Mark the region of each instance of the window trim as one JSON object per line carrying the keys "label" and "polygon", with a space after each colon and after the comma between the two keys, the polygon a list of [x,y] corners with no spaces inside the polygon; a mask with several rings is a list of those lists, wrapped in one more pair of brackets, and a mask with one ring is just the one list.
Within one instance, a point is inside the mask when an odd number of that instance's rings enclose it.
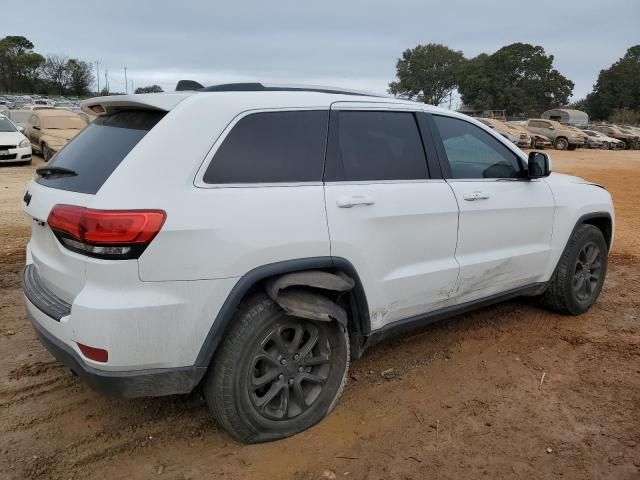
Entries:
{"label": "window trim", "polygon": [[489,178],[454,178],[451,169],[442,138],[435,122],[434,116],[446,117],[459,120],[468,123],[481,129],[491,136],[513,153],[516,159],[520,160],[520,169],[523,174],[527,172],[527,159],[523,152],[501,135],[494,130],[479,122],[470,118],[466,118],[455,115],[449,115],[444,113],[429,114],[427,120],[433,135],[443,176],[449,182],[469,182],[478,181],[482,182],[529,181],[529,179],[526,175],[516,178],[507,177]]}
{"label": "window trim", "polygon": [[[341,185],[393,184],[412,183],[423,183],[444,178],[441,174],[437,161],[435,149],[426,141],[431,137],[428,127],[422,117],[425,111],[409,108],[404,105],[381,103],[364,104],[360,102],[336,102],[331,107],[329,118],[329,125],[325,155],[325,162],[323,178],[324,184]],[[337,166],[329,164],[335,159],[329,159],[329,152],[330,146],[335,145],[337,141],[339,123],[337,117],[341,111],[356,112],[381,112],[410,113],[414,118],[426,163],[427,177],[419,179],[396,179],[374,180],[336,180],[327,178],[327,171],[330,166],[335,170]],[[432,169],[437,166],[437,171]]]}
{"label": "window trim", "polygon": [[[250,115],[262,113],[283,112],[310,111],[325,111],[330,114],[328,106],[311,106],[307,107],[260,108],[247,110],[240,112],[232,118],[216,139],[207,153],[196,173],[193,184],[197,188],[207,189],[230,188],[249,188],[282,187],[323,186],[323,180],[314,181],[294,182],[265,182],[261,183],[251,182],[227,183],[208,183],[204,182],[204,176],[209,166],[216,154],[222,144],[233,129],[241,120]],[[326,148],[328,132],[325,136],[325,157],[323,160],[323,176],[326,162]]]}

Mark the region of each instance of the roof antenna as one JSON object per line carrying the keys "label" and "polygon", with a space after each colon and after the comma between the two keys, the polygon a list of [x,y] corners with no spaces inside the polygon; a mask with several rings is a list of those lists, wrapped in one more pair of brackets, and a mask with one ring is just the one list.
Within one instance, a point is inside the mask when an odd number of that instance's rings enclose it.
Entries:
{"label": "roof antenna", "polygon": [[191,91],[198,90],[204,88],[204,86],[197,82],[193,80],[179,80],[176,86],[175,91]]}

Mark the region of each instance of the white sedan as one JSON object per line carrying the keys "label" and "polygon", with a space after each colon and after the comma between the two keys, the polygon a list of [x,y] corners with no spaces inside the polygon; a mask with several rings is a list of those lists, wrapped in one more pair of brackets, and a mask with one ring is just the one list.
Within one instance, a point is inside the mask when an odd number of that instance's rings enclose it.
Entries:
{"label": "white sedan", "polygon": [[30,141],[23,135],[19,129],[10,119],[3,115],[0,115],[0,163],[17,162],[31,163],[32,159],[32,151]]}

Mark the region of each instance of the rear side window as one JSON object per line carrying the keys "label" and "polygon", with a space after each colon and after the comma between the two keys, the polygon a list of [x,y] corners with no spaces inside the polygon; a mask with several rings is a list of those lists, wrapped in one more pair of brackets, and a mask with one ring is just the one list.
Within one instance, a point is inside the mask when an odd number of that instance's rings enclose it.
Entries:
{"label": "rear side window", "polygon": [[326,181],[370,181],[428,179],[427,162],[419,130],[413,112],[365,111],[338,111],[332,117],[332,137],[328,151]]}
{"label": "rear side window", "polygon": [[99,117],[82,131],[54,156],[49,165],[73,170],[78,175],[72,176],[56,176],[38,177],[37,182],[50,187],[82,193],[95,194],[126,156],[145,135],[162,119],[166,112],[152,111],[124,111],[105,116]]}
{"label": "rear side window", "polygon": [[323,167],[328,121],[328,111],[283,111],[251,114],[243,118],[235,125],[219,147],[203,177],[204,183],[215,184],[248,183],[317,182],[322,180]]}

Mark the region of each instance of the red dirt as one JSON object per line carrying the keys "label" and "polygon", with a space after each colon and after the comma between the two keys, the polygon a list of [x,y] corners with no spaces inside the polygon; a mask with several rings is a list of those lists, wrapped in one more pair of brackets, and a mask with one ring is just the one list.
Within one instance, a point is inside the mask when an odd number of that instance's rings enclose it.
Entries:
{"label": "red dirt", "polygon": [[229,439],[210,418],[200,394],[119,402],[97,395],[58,365],[39,343],[25,318],[18,274],[24,262],[24,248],[29,236],[28,225],[20,210],[21,190],[36,166],[0,168],[0,378],[0,479],[166,478],[171,480],[204,478],[289,479],[343,478],[347,479],[498,478],[640,478],[640,152],[577,151],[553,152],[555,170],[576,174],[604,185],[614,196],[618,223],[608,279],[598,304],[582,317],[566,317],[548,312],[525,300],[505,303],[440,322],[417,333],[374,348],[352,366],[349,384],[335,411],[319,425],[295,437],[276,443],[248,446]]}

